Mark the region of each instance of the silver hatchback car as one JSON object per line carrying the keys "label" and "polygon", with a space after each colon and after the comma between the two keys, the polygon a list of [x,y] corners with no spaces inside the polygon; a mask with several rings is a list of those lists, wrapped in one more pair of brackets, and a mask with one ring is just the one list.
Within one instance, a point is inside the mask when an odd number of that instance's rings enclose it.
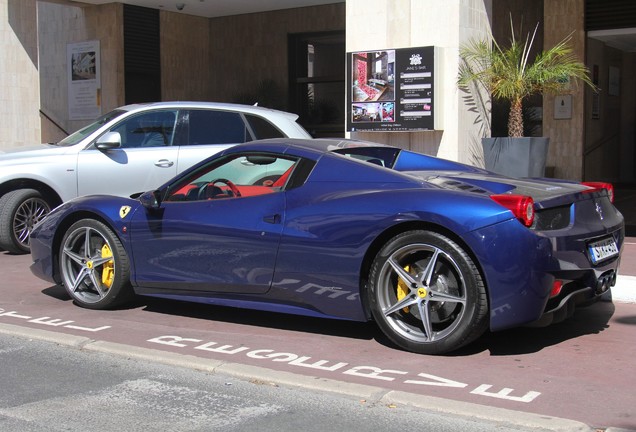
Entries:
{"label": "silver hatchback car", "polygon": [[309,134],[296,122],[298,115],[255,106],[200,102],[162,102],[124,106],[109,113],[57,143],[0,151],[0,249],[15,253],[29,253],[29,237],[32,227],[54,207],[77,196],[93,194],[106,194],[126,196],[154,188],[203,159],[233,145],[258,139],[287,137],[296,138],[310,138]]}

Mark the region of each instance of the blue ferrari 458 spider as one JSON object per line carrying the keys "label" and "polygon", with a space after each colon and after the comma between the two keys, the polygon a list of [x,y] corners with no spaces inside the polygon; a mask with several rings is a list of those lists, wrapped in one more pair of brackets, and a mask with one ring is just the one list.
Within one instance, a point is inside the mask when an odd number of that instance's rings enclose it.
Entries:
{"label": "blue ferrari 458 spider", "polygon": [[475,340],[488,329],[494,331],[527,324],[544,325],[561,320],[572,314],[576,305],[594,302],[615,283],[624,239],[624,220],[613,204],[612,184],[503,177],[477,168],[384,145],[335,139],[312,140],[274,139],[238,145],[205,160],[156,189],[131,198],[108,196],[79,197],[58,207],[33,229],[30,240],[33,274],[53,283],[62,284],[78,305],[95,309],[113,308],[130,299],[135,294],[245,308],[358,321],[374,320],[390,340],[403,349],[426,354],[439,354],[455,350]]}

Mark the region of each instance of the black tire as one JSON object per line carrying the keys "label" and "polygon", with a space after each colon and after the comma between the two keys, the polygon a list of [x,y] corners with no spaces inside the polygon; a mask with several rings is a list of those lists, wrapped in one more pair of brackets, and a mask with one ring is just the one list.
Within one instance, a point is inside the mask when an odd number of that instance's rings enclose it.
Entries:
{"label": "black tire", "polygon": [[127,254],[120,241],[110,228],[101,222],[93,219],[83,219],[73,224],[66,232],[61,243],[59,253],[59,266],[61,279],[66,290],[76,303],[80,306],[91,309],[111,309],[131,299],[134,295],[130,282],[130,266]]}
{"label": "black tire", "polygon": [[8,192],[0,198],[0,248],[13,253],[20,254],[30,253],[29,241],[30,235],[34,225],[46,216],[51,211],[51,205],[43,197],[40,192],[34,189],[20,189]]}
{"label": "black tire", "polygon": [[398,235],[389,241],[378,253],[372,265],[369,281],[369,302],[374,319],[387,337],[397,345],[409,351],[425,354],[441,354],[456,350],[480,337],[488,327],[488,303],[485,287],[479,271],[470,257],[457,243],[439,233],[428,231],[410,231]]}

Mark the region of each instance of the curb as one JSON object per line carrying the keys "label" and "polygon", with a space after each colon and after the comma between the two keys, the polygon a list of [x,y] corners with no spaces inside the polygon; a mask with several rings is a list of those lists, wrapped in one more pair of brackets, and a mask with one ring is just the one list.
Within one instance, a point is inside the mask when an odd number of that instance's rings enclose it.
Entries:
{"label": "curb", "polygon": [[615,286],[611,288],[610,294],[604,299],[616,301],[624,303],[636,303],[636,276],[632,276],[618,275],[617,282]]}
{"label": "curb", "polygon": [[[495,422],[503,422],[521,427],[560,432],[592,432],[596,430],[583,423],[572,420],[458,401],[391,390],[380,387],[352,383],[279,371],[261,367],[201,358],[193,356],[96,340],[85,337],[70,335],[0,323],[0,333],[11,336],[50,342],[84,351],[103,353],[131,359],[142,360],[218,374],[227,375],[241,380],[261,382],[332,393],[350,397],[354,397],[385,405],[398,404],[437,413]],[[617,432],[620,430],[611,428],[606,430]]]}

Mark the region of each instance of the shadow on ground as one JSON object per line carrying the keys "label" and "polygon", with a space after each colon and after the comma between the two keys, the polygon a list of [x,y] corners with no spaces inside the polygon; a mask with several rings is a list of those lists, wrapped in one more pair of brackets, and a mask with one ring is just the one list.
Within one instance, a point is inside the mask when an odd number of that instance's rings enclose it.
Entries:
{"label": "shadow on ground", "polygon": [[[192,319],[221,322],[307,333],[319,334],[361,340],[374,340],[378,343],[392,349],[398,349],[379,329],[373,322],[364,323],[317,318],[244,309],[138,296],[134,301],[121,309],[138,309],[143,312],[185,317]],[[488,332],[476,341],[463,348],[447,355],[453,357],[474,355],[487,351],[493,356],[503,356],[525,354],[538,352],[547,347],[590,334],[597,334],[608,328],[609,322],[615,311],[614,305],[610,302],[598,302],[587,307],[577,309],[574,315],[563,322],[542,328],[521,327],[497,332]],[[42,291],[44,294],[63,301],[71,301],[63,287],[53,286]],[[636,324],[636,317],[628,317],[629,324]]]}

